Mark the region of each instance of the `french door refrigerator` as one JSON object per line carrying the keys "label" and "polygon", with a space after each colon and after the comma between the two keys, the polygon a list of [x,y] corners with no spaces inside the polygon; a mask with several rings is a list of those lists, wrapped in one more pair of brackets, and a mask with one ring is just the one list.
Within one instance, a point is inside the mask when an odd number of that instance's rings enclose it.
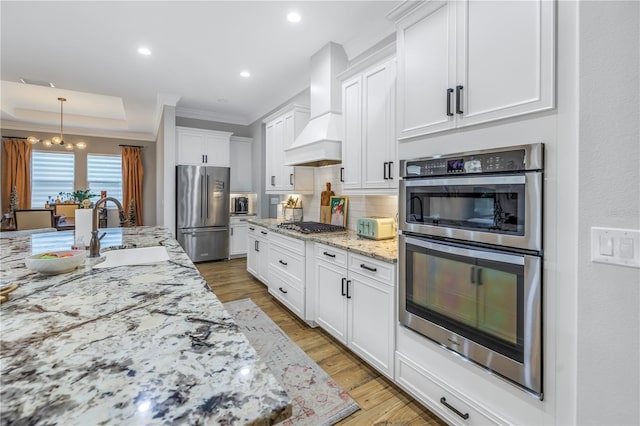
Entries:
{"label": "french door refrigerator", "polygon": [[229,247],[229,208],[230,196],[229,191],[230,169],[226,167],[215,167],[179,165],[176,169],[176,233],[178,241],[193,262],[227,259]]}

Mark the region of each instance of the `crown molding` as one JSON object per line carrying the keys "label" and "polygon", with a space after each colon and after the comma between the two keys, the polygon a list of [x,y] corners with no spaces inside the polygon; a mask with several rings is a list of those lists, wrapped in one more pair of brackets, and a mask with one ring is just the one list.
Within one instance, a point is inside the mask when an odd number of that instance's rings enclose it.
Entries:
{"label": "crown molding", "polygon": [[403,18],[408,14],[418,7],[425,3],[425,0],[406,0],[394,8],[385,15],[387,19],[396,22]]}
{"label": "crown molding", "polygon": [[[107,130],[90,129],[73,127],[65,127],[65,134],[77,136],[99,137],[103,138],[135,140],[156,142],[156,137],[153,133],[131,132],[126,132]],[[52,126],[6,120],[2,120],[0,127],[4,130],[17,130],[29,132],[36,132],[51,133],[55,135],[59,134],[59,128]]]}
{"label": "crown molding", "polygon": [[191,108],[180,107],[176,107],[176,117],[188,118],[209,121],[213,121],[232,124],[248,126],[251,123],[243,116],[228,114],[222,114],[209,111]]}

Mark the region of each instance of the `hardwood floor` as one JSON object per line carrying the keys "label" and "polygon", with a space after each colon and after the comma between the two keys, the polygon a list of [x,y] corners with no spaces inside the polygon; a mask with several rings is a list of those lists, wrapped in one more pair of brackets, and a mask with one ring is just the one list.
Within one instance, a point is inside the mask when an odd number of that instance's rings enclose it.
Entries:
{"label": "hardwood floor", "polygon": [[268,294],[266,286],[251,276],[246,270],[246,260],[242,258],[229,261],[200,263],[197,267],[218,298],[223,302],[250,298],[300,347],[346,391],[361,406],[360,410],[341,421],[338,425],[391,425],[395,426],[424,425],[445,425],[445,423],[376,371],[361,360],[348,349],[334,339],[320,328],[311,328]]}

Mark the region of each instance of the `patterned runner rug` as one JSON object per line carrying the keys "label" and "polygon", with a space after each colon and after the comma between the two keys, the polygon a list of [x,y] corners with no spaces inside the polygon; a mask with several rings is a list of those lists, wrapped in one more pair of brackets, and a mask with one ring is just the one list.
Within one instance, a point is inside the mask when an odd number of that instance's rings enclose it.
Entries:
{"label": "patterned runner rug", "polygon": [[360,409],[357,403],[311,359],[250,299],[244,299],[223,304],[261,358],[270,369],[276,378],[286,390],[292,400],[293,412],[292,417],[279,424],[300,426],[332,425]]}

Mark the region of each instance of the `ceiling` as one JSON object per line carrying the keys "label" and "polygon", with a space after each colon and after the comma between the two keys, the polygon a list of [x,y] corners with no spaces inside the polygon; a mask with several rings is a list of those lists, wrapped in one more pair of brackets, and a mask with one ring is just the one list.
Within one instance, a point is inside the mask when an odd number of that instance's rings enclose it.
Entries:
{"label": "ceiling", "polygon": [[[384,16],[402,1],[175,1],[171,2],[77,1],[4,1],[0,2],[1,34],[1,116],[3,129],[54,131],[60,125],[60,95],[67,98],[63,108],[65,133],[135,139],[154,140],[162,105],[176,105],[177,115],[244,125],[250,124],[309,86],[309,58],[330,40],[343,45],[350,60],[394,32],[394,24]],[[21,83],[20,78],[53,83],[55,88]],[[295,24],[288,22],[286,16],[289,11],[297,11],[303,19]],[[153,52],[148,56],[138,54],[137,48],[147,46]],[[244,78],[238,74],[247,69],[252,77]]]}

